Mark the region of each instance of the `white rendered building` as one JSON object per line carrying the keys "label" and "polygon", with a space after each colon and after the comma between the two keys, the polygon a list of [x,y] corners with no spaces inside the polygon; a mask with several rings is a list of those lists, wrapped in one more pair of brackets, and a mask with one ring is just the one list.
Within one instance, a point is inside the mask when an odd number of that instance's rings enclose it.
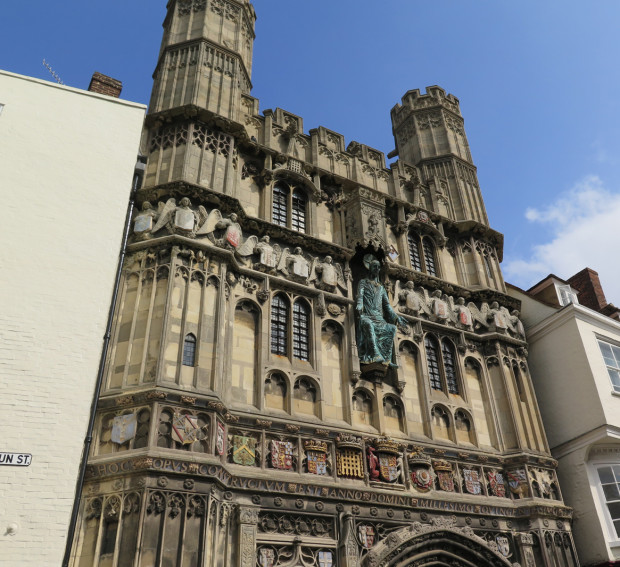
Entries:
{"label": "white rendered building", "polygon": [[76,484],[105,331],[144,116],[145,106],[90,92],[0,71],[0,190],[3,206],[0,255],[0,536],[0,565],[58,566],[62,560]]}
{"label": "white rendered building", "polygon": [[509,294],[522,301],[522,315],[529,345],[529,366],[552,454],[559,461],[558,474],[565,502],[574,509],[573,534],[582,566],[620,565],[620,322],[616,321],[618,309],[606,302],[596,272],[587,268],[566,281],[551,275],[526,292],[509,285]]}

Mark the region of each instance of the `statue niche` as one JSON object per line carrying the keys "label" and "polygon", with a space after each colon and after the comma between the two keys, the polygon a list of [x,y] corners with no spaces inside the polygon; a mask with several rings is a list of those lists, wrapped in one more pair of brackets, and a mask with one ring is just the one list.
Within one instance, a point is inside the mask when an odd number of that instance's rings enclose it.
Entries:
{"label": "statue niche", "polygon": [[371,374],[375,378],[381,379],[385,376],[389,368],[397,368],[394,347],[394,340],[397,329],[397,324],[407,325],[406,321],[394,312],[391,306],[385,289],[379,280],[380,262],[371,253],[364,256],[363,263],[368,273],[358,284],[356,300],[357,326],[357,344],[362,374]]}

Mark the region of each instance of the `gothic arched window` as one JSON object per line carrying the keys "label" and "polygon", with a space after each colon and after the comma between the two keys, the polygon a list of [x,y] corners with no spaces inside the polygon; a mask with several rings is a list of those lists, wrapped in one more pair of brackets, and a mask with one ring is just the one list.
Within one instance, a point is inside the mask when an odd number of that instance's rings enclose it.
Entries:
{"label": "gothic arched window", "polygon": [[414,231],[408,233],[409,256],[412,269],[418,271],[427,273],[433,276],[437,276],[435,245],[429,236],[422,237]]}
{"label": "gothic arched window", "polygon": [[448,392],[452,394],[459,394],[460,390],[459,389],[458,379],[456,369],[454,347],[451,342],[446,339],[442,340],[442,350],[445,378]]}
{"label": "gothic arched window", "polygon": [[291,226],[292,229],[300,232],[306,232],[306,209],[307,201],[305,193],[298,189],[294,189],[292,196],[292,203]]}
{"label": "gothic arched window", "polygon": [[437,390],[442,390],[441,378],[439,364],[438,347],[437,342],[432,336],[427,335],[425,339],[425,345],[427,360],[429,379],[431,388]]}
{"label": "gothic arched window", "polygon": [[447,339],[443,339],[440,346],[438,341],[430,334],[425,337],[425,346],[429,379],[430,384],[432,389],[442,391],[447,394],[451,394],[460,395],[460,386],[457,367],[457,360],[454,345]]}
{"label": "gothic arched window", "polygon": [[284,226],[300,232],[306,232],[307,222],[307,197],[305,192],[299,188],[293,188],[279,180],[274,187],[272,195],[272,222],[280,226]]}
{"label": "gothic arched window", "polygon": [[285,184],[277,184],[274,188],[273,192],[272,219],[273,223],[282,226],[287,226],[288,210],[288,197],[290,190]]}
{"label": "gothic arched window", "polygon": [[183,366],[195,366],[196,344],[196,337],[191,333],[185,336],[183,351]]}
{"label": "gothic arched window", "polygon": [[309,338],[310,316],[310,310],[305,301],[297,300],[293,306],[293,357],[300,360],[309,361]]}
{"label": "gothic arched window", "polygon": [[288,332],[289,304],[286,298],[279,294],[273,297],[271,313],[271,353],[283,356],[288,356]]}

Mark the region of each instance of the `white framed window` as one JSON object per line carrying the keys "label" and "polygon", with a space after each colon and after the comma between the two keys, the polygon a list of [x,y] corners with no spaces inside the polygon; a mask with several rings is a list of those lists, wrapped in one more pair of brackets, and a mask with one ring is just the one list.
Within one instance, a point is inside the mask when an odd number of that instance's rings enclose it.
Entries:
{"label": "white framed window", "polygon": [[598,465],[596,469],[598,476],[601,497],[607,511],[607,518],[610,530],[610,536],[614,539],[620,539],[620,464],[610,464],[608,465]]}
{"label": "white framed window", "polygon": [[557,290],[559,297],[561,306],[565,306],[569,304],[579,304],[577,295],[570,285],[557,285]]}
{"label": "white framed window", "polygon": [[599,347],[606,365],[607,369],[614,391],[620,393],[620,347],[602,340],[598,339]]}

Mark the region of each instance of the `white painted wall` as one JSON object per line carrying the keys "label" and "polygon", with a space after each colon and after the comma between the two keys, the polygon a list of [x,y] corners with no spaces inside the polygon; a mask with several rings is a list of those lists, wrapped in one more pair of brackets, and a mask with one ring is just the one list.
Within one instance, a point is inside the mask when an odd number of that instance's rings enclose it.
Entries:
{"label": "white painted wall", "polygon": [[620,345],[620,323],[580,305],[553,308],[532,298],[516,288],[509,286],[509,294],[522,301],[522,312],[529,348],[528,362],[552,454],[559,460],[558,477],[565,502],[574,509],[573,534],[581,562],[585,565],[620,559],[620,539],[616,535],[608,513],[596,468],[600,464],[620,464],[620,396],[614,393],[596,337]]}
{"label": "white painted wall", "polygon": [[[0,467],[0,565],[49,567],[61,565],[77,475],[111,296],[124,222],[145,111],[145,106],[0,71],[0,182],[2,205],[0,268],[0,451],[32,453],[33,459],[30,467]],[[12,523],[18,526],[14,535],[5,532]]]}

